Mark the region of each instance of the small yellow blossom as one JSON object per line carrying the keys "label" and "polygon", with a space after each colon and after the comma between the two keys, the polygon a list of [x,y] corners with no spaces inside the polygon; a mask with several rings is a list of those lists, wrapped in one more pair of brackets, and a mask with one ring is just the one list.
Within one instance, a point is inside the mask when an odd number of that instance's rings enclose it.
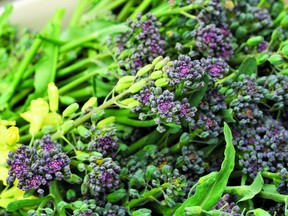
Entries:
{"label": "small yellow blossom", "polygon": [[12,126],[8,128],[6,134],[5,138],[6,142],[6,144],[10,146],[16,144],[18,142],[20,137],[19,136],[19,131],[18,127]]}
{"label": "small yellow blossom", "polygon": [[45,125],[56,125],[61,123],[61,117],[59,117],[59,114],[53,113],[49,113],[49,106],[47,102],[43,99],[41,98],[37,98],[39,99],[33,100],[31,101],[30,110],[24,113],[21,113],[20,116],[30,123],[29,133],[34,136],[38,132],[39,132],[41,128]]}
{"label": "small yellow blossom", "polygon": [[[28,199],[34,199],[38,197],[33,196],[28,197],[30,198],[23,198],[25,192],[17,187],[18,183],[18,180],[16,179],[13,186],[6,190],[6,189],[3,190],[0,195],[0,207],[5,208],[7,208],[8,204],[11,202],[19,200]],[[0,172],[2,173],[2,171],[0,168]]]}

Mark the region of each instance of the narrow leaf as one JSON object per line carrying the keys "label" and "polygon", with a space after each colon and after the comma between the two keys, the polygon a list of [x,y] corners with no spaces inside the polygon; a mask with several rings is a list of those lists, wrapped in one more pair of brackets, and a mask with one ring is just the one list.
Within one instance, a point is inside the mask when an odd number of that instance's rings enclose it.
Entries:
{"label": "narrow leaf", "polygon": [[224,153],[225,157],[223,162],[221,166],[221,170],[213,175],[207,175],[207,178],[202,177],[197,184],[200,184],[196,187],[196,191],[194,195],[186,200],[176,211],[175,214],[177,216],[185,216],[185,207],[200,206],[204,210],[210,210],[218,201],[220,197],[221,197],[226,186],[230,175],[233,170],[234,166],[235,154],[235,150],[232,141],[232,133],[228,125],[224,122],[224,133],[226,144],[226,148]]}
{"label": "narrow leaf", "polygon": [[258,173],[252,184],[246,188],[246,190],[245,194],[238,202],[246,201],[247,200],[251,199],[262,190],[264,183],[264,181],[260,173]]}
{"label": "narrow leaf", "polygon": [[270,213],[269,213],[266,211],[260,208],[256,208],[258,209],[251,210],[246,213],[254,213],[255,216],[271,216]]}
{"label": "narrow leaf", "polygon": [[28,199],[20,200],[9,203],[7,207],[7,211],[11,212],[16,211],[22,208],[36,206],[43,202],[44,201],[51,199],[50,195],[45,197],[37,199]]}

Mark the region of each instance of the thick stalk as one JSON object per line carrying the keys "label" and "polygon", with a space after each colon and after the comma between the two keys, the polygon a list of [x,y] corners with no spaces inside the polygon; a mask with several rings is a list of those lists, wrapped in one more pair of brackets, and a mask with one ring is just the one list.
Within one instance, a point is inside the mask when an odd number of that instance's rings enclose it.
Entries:
{"label": "thick stalk", "polygon": [[152,13],[158,18],[162,17],[163,16],[167,16],[180,14],[186,11],[188,11],[198,9],[205,7],[208,1],[206,0],[203,4],[199,5],[201,4],[191,4],[184,7],[179,7],[168,10],[161,10],[153,12]]}
{"label": "thick stalk", "polygon": [[63,53],[80,46],[84,43],[94,40],[96,40],[99,36],[107,34],[115,33],[124,32],[128,29],[122,24],[118,24],[120,25],[115,25],[104,28],[86,36],[74,40],[64,45],[60,48],[60,52]]}
{"label": "thick stalk", "polygon": [[57,181],[53,181],[50,186],[49,188],[50,194],[53,198],[55,202],[55,206],[59,215],[60,216],[66,216],[65,210],[63,209],[61,210],[58,206],[57,204],[62,201],[63,201],[61,194],[59,193],[58,184],[57,186]]}
{"label": "thick stalk", "polygon": [[66,76],[67,75],[75,71],[84,67],[86,67],[92,63],[96,60],[104,58],[109,56],[111,54],[100,54],[96,56],[95,56],[92,58],[87,58],[79,61],[62,69],[61,69],[57,72],[57,76],[60,77]]}
{"label": "thick stalk", "polygon": [[145,1],[141,1],[143,2],[137,7],[129,18],[134,19],[135,19],[138,13],[143,13],[144,10],[150,5],[152,0],[143,0]]}
{"label": "thick stalk", "polygon": [[154,120],[155,119],[143,121],[139,120],[131,119],[127,117],[123,116],[116,116],[116,122],[126,125],[130,126],[141,127],[152,127],[156,125],[156,124]]}
{"label": "thick stalk", "polygon": [[117,20],[121,22],[125,21],[127,19],[128,15],[130,12],[133,6],[134,2],[134,0],[131,0],[127,1],[125,5],[120,12],[117,17]]}
{"label": "thick stalk", "polygon": [[20,64],[19,67],[16,72],[13,80],[10,86],[9,87],[0,98],[0,105],[2,106],[7,102],[10,100],[18,86],[27,68],[31,61],[34,57],[40,46],[43,40],[36,38],[30,49],[24,56],[26,56]]}
{"label": "thick stalk", "polygon": [[92,77],[102,72],[103,71],[107,70],[105,69],[101,69],[99,70],[95,70],[95,71],[85,75],[71,82],[64,86],[59,89],[59,94],[61,95],[62,93],[62,95],[66,92],[71,91],[69,90],[73,89],[78,86],[84,82],[88,80]]}
{"label": "thick stalk", "polygon": [[146,142],[152,137],[152,138],[157,137],[158,137],[159,133],[157,130],[155,130],[153,131],[145,136],[144,136],[134,143],[129,146],[128,151],[128,155],[130,155],[136,152],[140,149],[141,149],[147,144],[153,144],[151,143]]}

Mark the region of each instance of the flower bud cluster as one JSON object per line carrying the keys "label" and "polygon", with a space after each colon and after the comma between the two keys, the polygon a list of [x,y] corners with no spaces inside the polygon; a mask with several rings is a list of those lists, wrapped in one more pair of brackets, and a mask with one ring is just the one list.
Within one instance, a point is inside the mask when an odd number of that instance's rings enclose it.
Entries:
{"label": "flower bud cluster", "polygon": [[185,88],[186,87],[190,87],[202,78],[204,74],[204,71],[199,60],[191,60],[190,56],[180,54],[178,57],[178,60],[173,61],[173,65],[170,67],[166,67],[167,74],[171,81],[170,82],[172,86],[175,86],[181,84],[179,83],[183,83]]}
{"label": "flower bud cluster", "polygon": [[141,19],[141,14],[138,14],[136,23],[129,19],[128,24],[130,28],[128,32],[124,34],[119,37],[117,42],[118,46],[120,52],[118,58],[123,66],[133,74],[142,67],[150,62],[155,58],[160,55],[164,55],[164,49],[165,41],[162,37],[159,30],[161,23],[157,21],[156,17],[151,14],[147,14],[147,19],[145,20]]}
{"label": "flower bud cluster", "polygon": [[203,152],[196,152],[196,151],[193,145],[188,145],[190,146],[186,146],[182,147],[182,155],[178,157],[176,163],[176,167],[180,167],[187,177],[191,177],[195,179],[195,177],[204,173],[205,162],[203,160],[201,156],[203,156],[202,153]]}
{"label": "flower bud cluster", "polygon": [[195,44],[199,52],[201,52],[205,57],[210,56],[215,57],[222,58],[226,60],[229,60],[233,54],[232,39],[232,34],[231,34],[229,29],[225,27],[218,27],[214,24],[204,25],[206,24],[201,23],[196,30],[192,31],[192,35],[195,39]]}
{"label": "flower bud cluster", "polygon": [[49,135],[44,135],[40,141],[35,141],[36,147],[28,147],[23,145],[19,147],[15,153],[10,151],[7,162],[10,167],[9,174],[7,181],[8,184],[12,184],[16,178],[19,180],[18,187],[23,190],[26,191],[33,189],[37,189],[41,187],[41,186],[50,185],[53,180],[62,180],[63,178],[67,178],[71,175],[70,168],[70,160],[68,156],[61,151],[61,146],[51,139]]}
{"label": "flower bud cluster", "polygon": [[225,101],[225,97],[216,89],[212,89],[207,91],[206,92],[204,96],[204,97],[200,103],[198,109],[195,120],[195,128],[199,128],[203,131],[200,135],[200,137],[204,138],[209,137],[213,138],[218,137],[220,133],[221,135],[223,132],[223,111],[227,109],[227,106]]}
{"label": "flower bud cluster", "polygon": [[204,23],[207,24],[214,24],[219,27],[228,25],[226,23],[227,20],[226,15],[226,11],[225,9],[219,0],[210,0],[212,1],[208,1],[208,2],[204,9],[202,9],[198,15],[199,20]]}
{"label": "flower bud cluster", "polygon": [[218,58],[208,57],[207,58],[203,58],[199,61],[201,61],[201,65],[204,71],[209,74],[212,79],[212,80],[216,81],[218,79],[222,78],[229,70],[229,66],[222,58]]}
{"label": "flower bud cluster", "polygon": [[283,167],[285,167],[288,161],[286,154],[288,150],[288,131],[282,126],[280,122],[271,118],[269,118],[260,123],[259,123],[254,127],[246,127],[246,128],[239,126],[240,127],[235,126],[233,132],[233,142],[236,148],[239,153],[239,164],[242,168],[242,172],[248,175],[253,178],[258,174],[256,173],[263,171],[276,172]]}
{"label": "flower bud cluster", "polygon": [[115,156],[119,146],[118,141],[118,139],[116,135],[116,129],[112,127],[105,127],[101,129],[95,129],[92,134],[91,140],[88,145],[88,149],[89,151],[93,151],[96,150],[96,151],[101,153],[104,157],[109,156],[109,157],[113,157]]}
{"label": "flower bud cluster", "polygon": [[262,31],[272,26],[273,24],[271,17],[267,9],[263,9],[256,6],[253,6],[246,1],[239,1],[235,6],[233,12],[233,13],[235,17],[232,16],[228,21],[230,22],[230,28],[233,34],[237,39],[241,41],[246,41],[251,35],[263,35]]}
{"label": "flower bud cluster", "polygon": [[232,196],[228,194],[224,194],[219,200],[217,203],[213,208],[213,209],[218,210],[222,209],[221,210],[221,211],[231,213],[228,215],[239,216],[241,215],[241,211],[239,206],[233,201],[232,202],[233,197],[230,197]]}
{"label": "flower bud cluster", "polygon": [[89,166],[91,168],[90,172],[85,176],[82,186],[87,188],[91,195],[95,197],[98,197],[102,195],[111,190],[116,189],[119,187],[120,181],[119,172],[120,174],[121,168],[110,158],[104,158],[99,164],[91,162]]}
{"label": "flower bud cluster", "polygon": [[134,95],[134,99],[138,100],[140,102],[140,106],[135,108],[134,110],[141,110],[146,111],[139,114],[139,118],[144,121],[148,117],[152,117],[158,126],[159,131],[163,132],[164,128],[160,125],[164,124],[173,123],[180,125],[181,124],[180,120],[184,120],[189,123],[193,123],[193,118],[197,109],[195,107],[191,107],[189,103],[187,98],[183,98],[181,101],[175,99],[175,94],[167,89],[163,91],[160,87],[150,87],[146,86],[138,94]]}
{"label": "flower bud cluster", "polygon": [[239,75],[238,81],[231,83],[231,88],[226,93],[227,98],[231,98],[230,107],[233,109],[235,118],[237,119],[240,125],[255,124],[262,119],[263,115],[263,111],[259,107],[260,101],[264,98],[263,93],[263,87],[257,84],[255,76]]}

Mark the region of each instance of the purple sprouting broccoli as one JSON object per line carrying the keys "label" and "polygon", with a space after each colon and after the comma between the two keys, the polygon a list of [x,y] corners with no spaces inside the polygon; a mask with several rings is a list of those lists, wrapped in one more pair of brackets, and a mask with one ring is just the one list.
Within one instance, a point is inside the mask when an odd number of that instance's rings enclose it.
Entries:
{"label": "purple sprouting broccoli", "polygon": [[218,27],[227,26],[226,20],[227,21],[226,15],[226,11],[225,9],[219,0],[210,0],[212,1],[208,1],[207,5],[201,10],[198,16],[199,20],[204,23],[207,24],[214,24]]}
{"label": "purple sprouting broccoli", "polygon": [[212,79],[216,81],[218,79],[222,78],[224,74],[226,74],[229,70],[229,66],[222,58],[218,58],[208,57],[207,58],[203,58],[199,61],[201,61],[201,65],[204,71],[208,73]]}
{"label": "purple sprouting broccoli", "polygon": [[173,61],[173,65],[170,67],[166,67],[167,74],[170,79],[170,83],[174,86],[179,84],[182,83],[184,84],[184,87],[190,87],[202,78],[204,74],[204,72],[203,68],[202,68],[199,60],[192,60],[189,56],[180,54],[182,55],[179,55],[177,60]]}
{"label": "purple sprouting broccoli", "polygon": [[[140,102],[140,106],[135,108],[134,107],[134,111],[139,111],[139,110],[143,111],[139,116],[140,120],[144,120],[148,117],[152,117],[157,125],[159,131],[164,132],[165,128],[162,126],[163,124],[174,123],[180,125],[182,120],[186,121],[190,124],[193,124],[193,118],[197,109],[189,104],[187,98],[183,98],[181,101],[175,100],[175,96],[173,92],[171,92],[167,89],[163,91],[160,87],[149,87],[145,86],[139,93],[134,95],[134,98]],[[150,89],[150,91],[147,90]]]}
{"label": "purple sprouting broccoli", "polygon": [[196,151],[193,145],[188,145],[190,146],[186,146],[182,147],[182,154],[179,158],[178,156],[176,164],[177,167],[181,167],[181,169],[185,174],[187,177],[192,178],[196,181],[195,177],[199,178],[199,174],[200,175],[204,173],[205,163],[201,157],[202,155],[203,157],[202,152],[196,152]]}
{"label": "purple sprouting broccoli", "polygon": [[120,182],[120,178],[119,174],[121,170],[120,166],[115,163],[111,158],[104,158],[102,162],[99,164],[94,163],[90,163],[89,167],[90,165],[91,171],[85,176],[83,184],[88,187],[89,191],[92,196],[98,197],[102,195],[111,190],[116,189],[119,187]]}
{"label": "purple sprouting broccoli", "polygon": [[235,216],[240,216],[241,214],[241,210],[239,206],[233,201],[233,197],[232,196],[228,194],[224,194],[219,200],[217,203],[213,208],[215,210],[220,210],[221,208],[221,211],[231,213],[228,215]]}
{"label": "purple sprouting broccoli", "polygon": [[231,34],[229,29],[225,27],[218,27],[214,24],[205,25],[204,23],[201,23],[197,29],[192,32],[192,35],[195,39],[195,44],[199,52],[201,52],[205,57],[209,56],[216,57],[220,57],[224,59],[225,60],[229,60],[233,54],[232,39],[232,34]]}
{"label": "purple sprouting broccoli", "polygon": [[267,9],[260,8],[256,6],[254,6],[250,4],[246,1],[238,1],[235,5],[235,6],[232,13],[227,16],[231,17],[226,21],[229,23],[231,31],[236,40],[237,44],[241,44],[242,42],[247,41],[247,39],[253,35],[264,35],[264,31],[265,31],[274,25],[272,21],[271,16]]}
{"label": "purple sprouting broccoli", "polygon": [[242,172],[249,175],[252,179],[256,176],[258,172],[265,171],[273,172],[277,172],[281,169],[287,165],[288,159],[286,155],[288,148],[288,131],[282,126],[280,122],[271,118],[266,118],[262,123],[260,122],[253,127],[243,127],[240,125],[233,127],[233,142],[238,152],[238,157],[240,167],[242,167]]}
{"label": "purple sprouting broccoli", "polygon": [[153,59],[159,56],[164,54],[165,41],[161,35],[159,30],[161,23],[157,21],[156,17],[151,14],[147,14],[147,19],[143,20],[141,18],[141,14],[138,14],[136,23],[129,19],[128,24],[130,28],[128,32],[124,34],[119,36],[117,42],[119,50],[119,54],[118,58],[120,61],[119,63],[123,65],[131,74],[135,74],[137,70],[138,70],[147,64],[153,61]]}
{"label": "purple sprouting broccoli", "polygon": [[202,130],[202,133],[199,135],[203,138],[213,138],[218,137],[220,133],[221,135],[223,132],[223,111],[227,109],[227,106],[225,101],[225,97],[216,89],[211,89],[206,92],[203,99],[202,100],[199,105],[195,120],[195,128],[198,128]]}
{"label": "purple sprouting broccoli", "polygon": [[95,150],[98,152],[102,153],[102,154],[105,158],[106,156],[113,157],[115,156],[119,146],[118,141],[118,139],[116,135],[116,129],[111,127],[107,128],[97,129],[94,131],[93,132],[92,139],[89,143],[88,146],[88,150],[91,151]]}
{"label": "purple sprouting broccoli", "polygon": [[228,94],[226,94],[227,98],[232,98],[230,105],[234,112],[234,117],[238,120],[239,124],[244,126],[248,124],[255,124],[262,119],[263,115],[263,111],[259,107],[261,101],[264,97],[263,93],[264,89],[263,87],[259,85],[256,81],[256,76],[240,75],[237,81],[232,83],[229,91],[232,91]]}
{"label": "purple sprouting broccoli", "polygon": [[70,159],[66,154],[62,152],[60,145],[53,141],[49,135],[45,135],[40,141],[36,141],[35,144],[36,147],[28,147],[23,145],[18,148],[16,152],[10,152],[8,156],[7,162],[10,167],[9,174],[7,181],[8,184],[12,184],[16,178],[19,180],[18,187],[23,190],[26,191],[33,189],[38,189],[42,187],[40,186],[50,185],[53,180],[62,180],[63,178],[67,178],[71,175],[70,168]]}

